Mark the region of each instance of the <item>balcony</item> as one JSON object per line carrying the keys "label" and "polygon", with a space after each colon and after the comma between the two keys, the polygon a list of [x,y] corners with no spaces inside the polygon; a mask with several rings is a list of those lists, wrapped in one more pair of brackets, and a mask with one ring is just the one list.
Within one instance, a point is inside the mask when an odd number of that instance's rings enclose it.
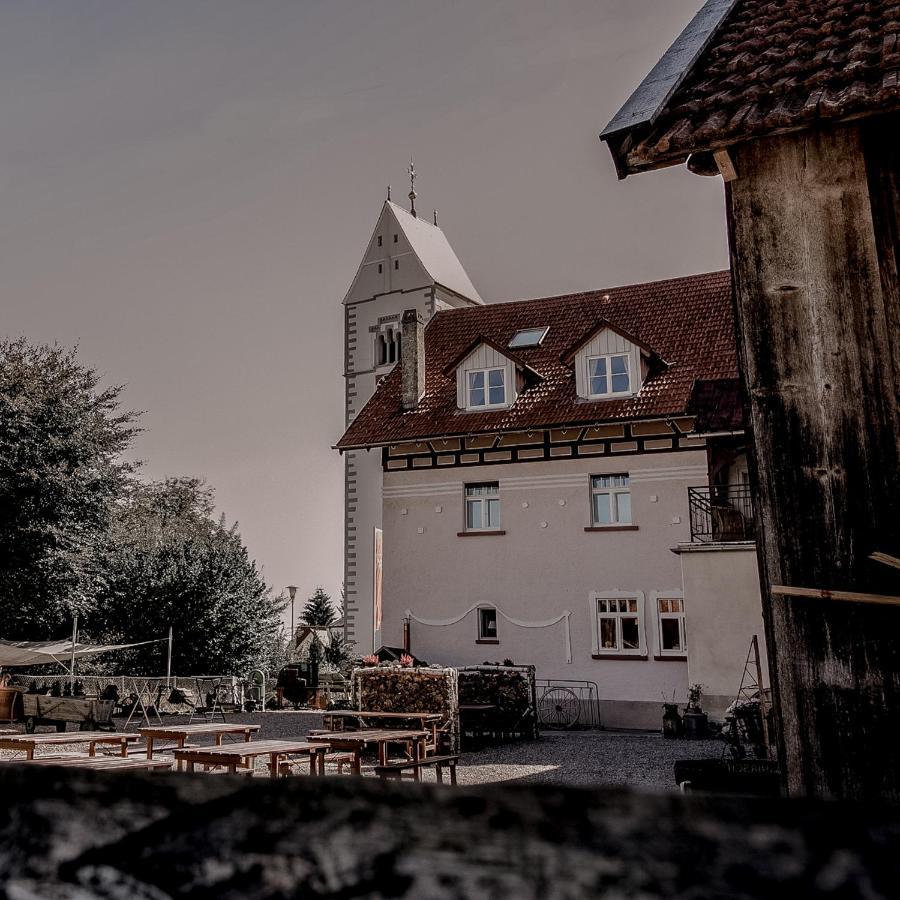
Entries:
{"label": "balcony", "polygon": [[750,486],[741,484],[688,488],[691,540],[695,543],[715,543],[755,541],[755,527]]}

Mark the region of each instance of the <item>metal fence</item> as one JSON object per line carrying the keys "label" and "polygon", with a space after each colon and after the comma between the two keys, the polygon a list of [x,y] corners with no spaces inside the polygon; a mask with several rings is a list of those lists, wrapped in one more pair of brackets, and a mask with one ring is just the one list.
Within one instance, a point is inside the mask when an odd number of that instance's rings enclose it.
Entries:
{"label": "metal fence", "polygon": [[548,679],[550,680],[536,680],[537,705],[540,727],[553,730],[601,728],[598,685],[590,681]]}
{"label": "metal fence", "polygon": [[749,485],[728,485],[688,488],[691,538],[692,542],[729,542],[750,541],[755,539],[755,526],[752,495]]}

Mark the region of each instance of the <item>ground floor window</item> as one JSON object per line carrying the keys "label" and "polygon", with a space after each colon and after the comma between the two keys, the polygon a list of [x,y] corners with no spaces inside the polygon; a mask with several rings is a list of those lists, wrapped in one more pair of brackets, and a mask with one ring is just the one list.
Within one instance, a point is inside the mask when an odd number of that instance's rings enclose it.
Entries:
{"label": "ground floor window", "polygon": [[478,638],[481,640],[498,640],[498,627],[497,610],[492,607],[480,607],[478,610]]}
{"label": "ground floor window", "polygon": [[638,597],[597,597],[597,624],[599,635],[598,650],[599,654],[640,654],[643,650],[641,639],[641,613]]}
{"label": "ground floor window", "polygon": [[659,597],[657,601],[658,606],[659,646],[661,654],[683,655],[686,651],[686,645],[685,622],[683,606],[683,599],[679,597]]}

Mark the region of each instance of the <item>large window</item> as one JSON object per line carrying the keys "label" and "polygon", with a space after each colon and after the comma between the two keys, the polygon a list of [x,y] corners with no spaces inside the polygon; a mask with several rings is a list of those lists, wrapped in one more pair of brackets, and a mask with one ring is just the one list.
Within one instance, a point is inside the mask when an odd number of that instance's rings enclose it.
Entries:
{"label": "large window", "polygon": [[632,393],[631,387],[630,362],[628,354],[615,354],[587,358],[588,372],[588,389],[590,397],[606,397],[618,395],[626,395]]}
{"label": "large window", "polygon": [[465,519],[466,531],[496,530],[500,528],[500,509],[499,486],[497,482],[491,483],[465,485]]}
{"label": "large window", "polygon": [[597,610],[599,637],[598,648],[599,654],[621,654],[638,655],[642,654],[640,611],[638,597],[599,597],[597,601]]}
{"label": "large window", "polygon": [[629,476],[625,474],[597,475],[591,477],[591,492],[592,526],[597,527],[632,524],[632,514]]}
{"label": "large window", "polygon": [[685,623],[683,607],[683,599],[678,597],[658,597],[657,602],[658,607],[659,643],[660,654],[683,656],[686,652],[686,644]]}
{"label": "large window", "polygon": [[506,405],[505,371],[502,367],[478,370],[471,370],[466,373],[467,379],[467,409],[487,408]]}
{"label": "large window", "polygon": [[478,639],[484,641],[493,641],[498,640],[498,629],[497,612],[496,608],[490,607],[480,607],[478,610]]}

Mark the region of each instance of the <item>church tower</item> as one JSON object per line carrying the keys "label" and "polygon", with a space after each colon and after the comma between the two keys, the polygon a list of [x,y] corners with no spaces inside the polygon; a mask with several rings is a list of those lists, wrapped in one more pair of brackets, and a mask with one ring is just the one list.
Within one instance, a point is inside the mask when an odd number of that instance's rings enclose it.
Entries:
{"label": "church tower", "polygon": [[[415,209],[414,170],[410,164],[411,189],[409,212],[388,199],[384,204],[358,270],[344,301],[344,360],[346,425],[350,424],[374,392],[376,384],[400,359],[401,317],[404,310],[415,308],[426,321],[439,310],[483,303],[440,227],[418,217]],[[380,646],[382,530],[382,462],[378,452],[350,451],[345,454],[344,575],[345,592],[345,636],[359,654],[371,653]]]}

